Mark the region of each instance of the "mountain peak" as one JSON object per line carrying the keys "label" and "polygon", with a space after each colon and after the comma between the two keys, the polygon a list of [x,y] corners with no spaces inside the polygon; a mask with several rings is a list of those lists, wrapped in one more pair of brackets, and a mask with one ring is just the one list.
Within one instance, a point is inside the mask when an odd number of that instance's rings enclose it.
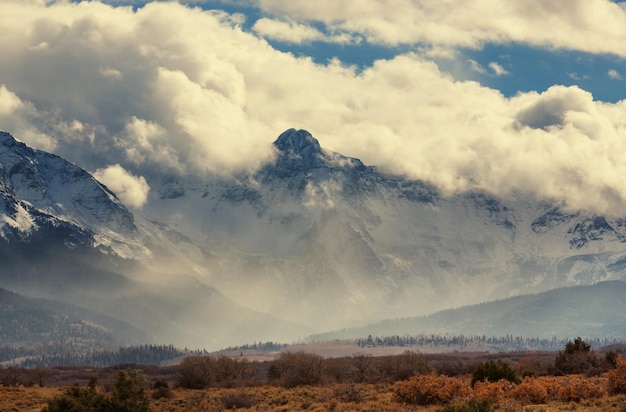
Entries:
{"label": "mountain peak", "polygon": [[321,154],[322,150],[318,140],[313,137],[308,131],[302,129],[298,130],[292,128],[287,130],[280,135],[274,143],[275,146],[282,152],[288,154],[301,156],[304,159],[310,158],[317,154]]}
{"label": "mountain peak", "polygon": [[324,160],[326,156],[319,143],[308,131],[302,129],[298,130],[292,128],[287,130],[280,135],[274,143],[275,146],[278,150],[278,163],[284,170],[289,170],[288,175],[295,170],[302,171],[321,166],[325,164]]}

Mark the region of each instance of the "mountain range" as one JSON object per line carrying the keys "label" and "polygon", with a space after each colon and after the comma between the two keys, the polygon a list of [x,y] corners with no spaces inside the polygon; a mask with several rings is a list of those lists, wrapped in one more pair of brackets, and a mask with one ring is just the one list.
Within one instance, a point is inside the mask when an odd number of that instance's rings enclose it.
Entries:
{"label": "mountain range", "polygon": [[[55,155],[30,148],[6,133],[0,133],[0,287],[31,297],[58,301],[125,322],[138,338],[186,346],[211,348],[251,341],[296,339],[310,333],[358,325],[388,318],[419,316],[451,308],[572,286],[624,280],[626,272],[626,219],[573,210],[520,192],[503,199],[487,192],[443,193],[427,182],[401,177],[323,148],[308,131],[289,129],[273,143],[274,159],[255,171],[226,176],[148,175],[151,190],[148,202],[141,210],[130,211],[108,188],[83,169]],[[539,311],[532,316],[546,316]]]}

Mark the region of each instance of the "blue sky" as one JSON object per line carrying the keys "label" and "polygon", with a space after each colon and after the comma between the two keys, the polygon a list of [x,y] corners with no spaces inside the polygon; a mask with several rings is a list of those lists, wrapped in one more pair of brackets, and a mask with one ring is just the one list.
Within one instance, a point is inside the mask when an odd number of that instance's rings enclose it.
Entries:
{"label": "blue sky", "polygon": [[458,1],[424,0],[208,0],[156,2],[126,0],[92,1],[3,0],[0,39],[0,127],[30,145],[59,154],[104,178],[109,187],[141,189],[132,206],[139,207],[149,199],[151,183],[165,174],[204,176],[253,170],[273,157],[271,142],[287,127],[308,129],[325,147],[410,178],[427,180],[447,193],[478,189],[504,196],[522,192],[559,203],[564,207],[622,215],[626,207],[626,85],[626,3],[606,0],[484,0]]}

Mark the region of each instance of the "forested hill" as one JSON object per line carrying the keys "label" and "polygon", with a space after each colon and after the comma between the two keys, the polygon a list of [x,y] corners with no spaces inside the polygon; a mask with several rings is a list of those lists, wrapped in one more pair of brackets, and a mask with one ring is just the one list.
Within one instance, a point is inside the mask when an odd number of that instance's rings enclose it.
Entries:
{"label": "forested hill", "polygon": [[517,336],[547,338],[573,338],[577,336],[594,337],[608,337],[626,340],[626,320],[623,315],[626,311],[626,281],[609,281],[587,286],[580,286],[557,289],[538,294],[519,296],[507,299],[438,312],[428,316],[394,319],[387,320],[357,328],[351,328],[314,336],[313,340],[350,339],[366,338],[370,335],[375,336],[385,336],[427,334],[456,335]]}
{"label": "forested hill", "polygon": [[[118,363],[152,363],[157,364],[165,360],[181,356],[182,352],[170,346],[164,345],[140,345],[136,340],[137,332],[121,322],[66,304],[47,300],[30,298],[0,288],[0,363],[25,365],[44,365],[73,364],[108,365]],[[135,345],[121,349],[120,346]],[[150,338],[145,337],[144,344]]]}

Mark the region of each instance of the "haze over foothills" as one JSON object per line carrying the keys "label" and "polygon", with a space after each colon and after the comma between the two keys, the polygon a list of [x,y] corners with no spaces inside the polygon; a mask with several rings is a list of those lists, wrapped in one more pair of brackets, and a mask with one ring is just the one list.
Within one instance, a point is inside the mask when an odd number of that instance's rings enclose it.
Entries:
{"label": "haze over foothills", "polygon": [[225,175],[257,169],[276,156],[271,144],[281,132],[291,127],[308,129],[325,147],[386,170],[430,182],[447,194],[478,188],[502,197],[522,192],[573,209],[583,209],[611,216],[625,215],[626,196],[626,3],[606,0],[529,1],[481,0],[456,2],[433,0],[350,0],[340,1],[244,0],[157,2],[115,0],[82,2],[38,0],[3,0],[0,6],[0,128],[33,147],[55,153],[94,173],[132,209],[141,209],[151,195],[152,179],[165,175],[205,176],[209,174]]}

